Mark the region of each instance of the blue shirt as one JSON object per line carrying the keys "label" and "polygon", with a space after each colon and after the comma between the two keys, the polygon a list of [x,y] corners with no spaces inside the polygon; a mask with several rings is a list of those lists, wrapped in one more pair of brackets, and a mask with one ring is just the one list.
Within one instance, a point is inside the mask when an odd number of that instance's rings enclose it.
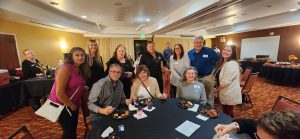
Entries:
{"label": "blue shirt", "polygon": [[191,66],[192,66],[196,68],[198,72],[198,76],[205,76],[209,75],[213,71],[215,64],[219,61],[220,57],[219,56],[213,49],[203,46],[200,52],[196,53],[195,48],[189,51],[188,53],[189,59],[190,57]]}

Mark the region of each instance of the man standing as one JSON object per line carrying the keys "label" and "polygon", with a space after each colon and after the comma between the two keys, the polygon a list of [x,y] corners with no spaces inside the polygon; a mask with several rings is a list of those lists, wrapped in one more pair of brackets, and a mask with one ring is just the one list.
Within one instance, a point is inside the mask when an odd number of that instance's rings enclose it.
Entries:
{"label": "man standing", "polygon": [[93,127],[95,123],[95,122],[99,120],[101,120],[101,115],[108,115],[112,113],[116,107],[118,107],[121,103],[125,104],[126,103],[127,105],[132,102],[128,98],[127,100],[123,91],[123,86],[120,80],[119,79],[122,73],[122,69],[120,65],[118,64],[111,64],[109,67],[109,73],[107,77],[101,79],[95,83],[94,84],[91,90],[88,100],[88,107],[90,111],[90,120]]}
{"label": "man standing", "polygon": [[205,87],[205,90],[208,102],[213,108],[214,106],[214,97],[213,90],[215,82],[214,76],[213,76],[212,72],[216,63],[218,62],[220,58],[219,56],[214,50],[203,45],[204,40],[203,36],[198,36],[194,38],[194,48],[188,52],[188,56],[189,56],[191,62],[191,66],[195,67],[197,70],[198,74],[198,78],[199,82],[203,83]]}
{"label": "man standing", "polygon": [[163,52],[163,56],[166,58],[167,62],[167,67],[169,70],[170,66],[169,68],[170,60],[170,56],[173,55],[173,51],[170,46],[170,44],[168,41],[166,44],[166,47]]}

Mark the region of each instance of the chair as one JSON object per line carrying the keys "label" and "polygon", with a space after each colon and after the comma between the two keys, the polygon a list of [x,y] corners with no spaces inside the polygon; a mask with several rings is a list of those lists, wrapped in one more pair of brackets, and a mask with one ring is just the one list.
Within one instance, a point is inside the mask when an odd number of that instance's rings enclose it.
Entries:
{"label": "chair", "polygon": [[88,100],[88,98],[90,91],[87,91],[87,93],[84,93],[82,100],[82,105],[81,109],[84,122],[86,128],[85,130],[84,139],[86,138],[87,134],[87,133],[90,129],[90,126],[88,118],[89,116],[89,112],[87,104]]}
{"label": "chair", "polygon": [[283,96],[279,95],[279,96],[272,108],[272,111],[290,110],[298,112],[300,112],[300,102],[295,101]]}
{"label": "chair", "polygon": [[251,73],[253,68],[249,67],[247,67],[244,72],[241,78],[240,82],[240,86],[243,87],[245,84]]}
{"label": "chair", "polygon": [[17,138],[22,139],[33,139],[33,137],[29,131],[24,124],[22,127],[21,127],[8,137],[8,139],[13,139]]}
{"label": "chair", "polygon": [[243,98],[243,104],[244,102],[248,102],[252,105],[250,106],[253,107],[253,105],[249,94],[253,86],[258,78],[258,73],[251,73],[249,77],[246,82],[241,91]]}

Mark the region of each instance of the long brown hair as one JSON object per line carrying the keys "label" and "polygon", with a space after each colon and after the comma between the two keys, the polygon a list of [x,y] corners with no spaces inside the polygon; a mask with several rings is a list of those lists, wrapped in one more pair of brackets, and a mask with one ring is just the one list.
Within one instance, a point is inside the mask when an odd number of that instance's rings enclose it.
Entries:
{"label": "long brown hair", "polygon": [[[227,62],[233,60],[237,61],[238,63],[237,56],[237,49],[235,45],[229,45],[225,47],[230,47],[232,49],[232,53],[230,57],[228,58]],[[224,63],[224,57],[222,55],[222,51],[221,54],[221,58],[216,67],[216,68],[220,68]]]}
{"label": "long brown hair", "polygon": [[82,48],[78,47],[73,47],[70,51],[67,57],[67,59],[66,63],[70,64],[74,64],[73,57],[74,52],[79,51],[83,52],[85,55],[85,59],[84,63],[79,66],[79,71],[80,75],[81,75],[86,79],[88,79],[90,76],[90,70],[87,60],[86,56],[87,58],[87,56],[85,52]]}
{"label": "long brown hair", "polygon": [[103,62],[101,57],[99,53],[99,46],[96,40],[89,40],[88,42],[87,40],[86,47],[87,55],[87,59],[89,66],[92,66],[93,64],[93,58],[90,51],[89,47],[92,43],[96,44],[97,49],[95,53],[95,58],[96,62],[100,64],[102,66],[103,66]]}
{"label": "long brown hair", "polygon": [[[181,59],[182,58],[184,54],[184,50],[182,45],[180,44],[175,44],[174,46],[173,55],[174,53],[173,58],[174,60]],[[177,54],[175,52],[175,46],[178,45],[181,50],[180,57],[181,58],[177,58]]]}
{"label": "long brown hair", "polygon": [[126,48],[123,44],[119,44],[116,48],[113,54],[113,57],[117,58],[117,52],[119,48],[123,47],[125,51],[125,53],[124,57],[127,61],[128,60],[127,55]]}

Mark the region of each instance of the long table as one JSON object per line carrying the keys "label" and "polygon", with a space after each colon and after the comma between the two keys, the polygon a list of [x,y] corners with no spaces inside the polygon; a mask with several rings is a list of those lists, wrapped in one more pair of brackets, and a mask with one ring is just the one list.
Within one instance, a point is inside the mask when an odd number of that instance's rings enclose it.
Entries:
{"label": "long table", "polygon": [[[177,103],[181,100],[175,99],[167,99],[166,101],[154,100],[154,106],[157,108],[151,112],[144,111],[148,117],[138,120],[133,117],[134,112],[131,112],[130,116],[126,119],[122,120],[117,120],[113,119],[111,115],[105,116],[98,122],[97,121],[92,129],[88,134],[88,138],[92,139],[97,138],[101,138],[100,136],[107,127],[110,126],[116,131],[118,125],[124,125],[125,131],[121,132],[116,132],[115,135],[124,139],[135,139],[139,138],[148,139],[183,139],[188,138],[174,129],[185,121],[188,120],[201,126],[201,127],[194,132],[189,138],[192,139],[211,139],[215,133],[213,128],[220,123],[227,124],[233,121],[231,117],[221,112],[218,118],[214,119],[210,119],[206,121],[203,121],[195,117],[200,113],[198,112],[194,112],[183,109],[177,106]],[[203,105],[199,107],[204,107]]]}

